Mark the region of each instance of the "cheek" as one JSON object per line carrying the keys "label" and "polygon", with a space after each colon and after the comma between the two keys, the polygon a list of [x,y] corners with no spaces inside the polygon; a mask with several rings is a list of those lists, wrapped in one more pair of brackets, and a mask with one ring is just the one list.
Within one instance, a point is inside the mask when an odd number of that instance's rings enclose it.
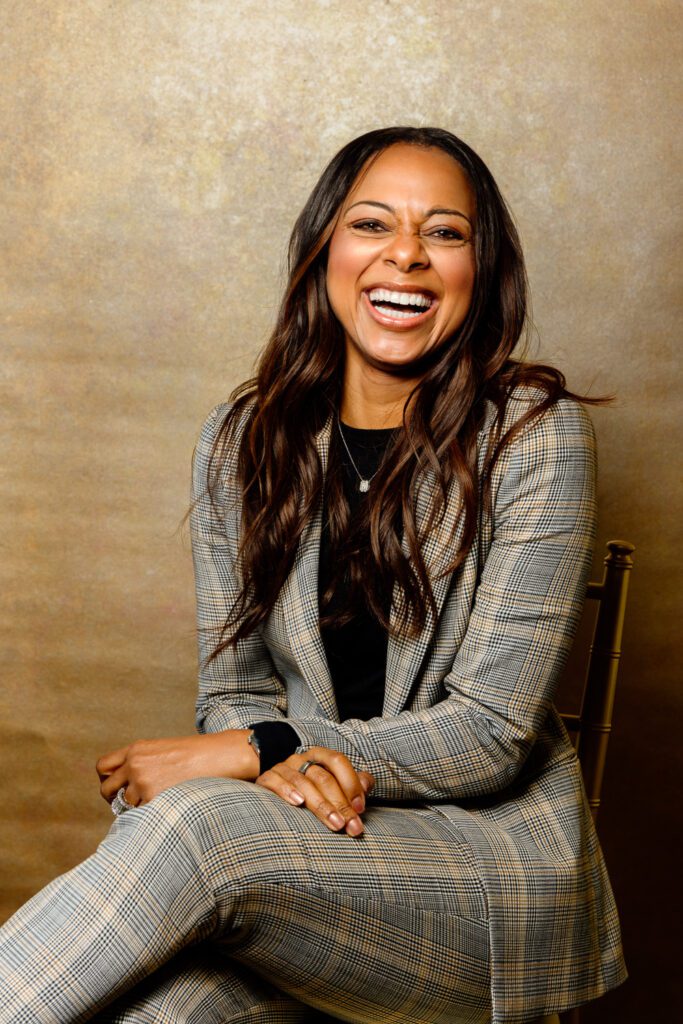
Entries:
{"label": "cheek", "polygon": [[353,283],[355,267],[354,257],[352,247],[333,239],[329,249],[326,278],[328,294],[331,301],[338,301],[343,298],[344,289]]}
{"label": "cheek", "polygon": [[444,269],[442,276],[446,292],[454,303],[460,308],[465,304],[468,308],[471,301],[474,285],[475,276],[474,259],[470,257],[456,262]]}

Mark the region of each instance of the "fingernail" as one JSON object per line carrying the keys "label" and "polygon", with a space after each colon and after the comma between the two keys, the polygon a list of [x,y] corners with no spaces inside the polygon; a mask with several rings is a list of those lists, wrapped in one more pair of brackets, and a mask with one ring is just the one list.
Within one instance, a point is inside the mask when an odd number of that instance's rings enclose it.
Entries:
{"label": "fingernail", "polygon": [[365,807],[365,803],[362,797],[359,796],[354,798],[351,802],[353,807],[358,813],[362,813]]}
{"label": "fingernail", "polygon": [[329,819],[335,827],[340,828],[344,825],[344,819],[338,812],[333,812],[329,815]]}
{"label": "fingernail", "polygon": [[364,830],[362,823],[359,818],[354,818],[347,823],[346,830],[348,834],[356,836],[361,834]]}
{"label": "fingernail", "polygon": [[360,781],[363,788],[366,793],[370,791],[371,785],[370,780],[363,776],[361,776]]}
{"label": "fingernail", "polygon": [[295,804],[301,806],[304,802],[304,798],[299,792],[293,791],[290,795],[290,800]]}

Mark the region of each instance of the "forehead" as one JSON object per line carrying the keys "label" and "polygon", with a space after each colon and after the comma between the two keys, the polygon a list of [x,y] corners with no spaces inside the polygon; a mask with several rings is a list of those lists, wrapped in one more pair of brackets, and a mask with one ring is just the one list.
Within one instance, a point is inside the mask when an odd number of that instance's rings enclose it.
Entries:
{"label": "forehead", "polygon": [[344,209],[363,200],[386,203],[392,206],[407,206],[416,211],[438,207],[456,207],[469,216],[473,215],[475,208],[474,194],[468,179],[461,165],[441,149],[420,147],[406,144],[396,144],[383,151],[368,162],[354,183],[344,204]]}

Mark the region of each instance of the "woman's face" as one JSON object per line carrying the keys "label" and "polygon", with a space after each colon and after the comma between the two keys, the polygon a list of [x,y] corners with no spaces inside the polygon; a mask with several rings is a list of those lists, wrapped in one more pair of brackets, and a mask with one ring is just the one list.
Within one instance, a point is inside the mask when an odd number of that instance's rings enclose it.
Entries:
{"label": "woman's face", "polygon": [[474,195],[462,167],[441,149],[398,144],[382,152],[355,183],[342,208],[330,242],[327,269],[327,290],[332,309],[345,330],[347,360],[360,362],[386,372],[405,367],[448,339],[464,320],[471,303],[475,272],[473,237],[475,210]]}

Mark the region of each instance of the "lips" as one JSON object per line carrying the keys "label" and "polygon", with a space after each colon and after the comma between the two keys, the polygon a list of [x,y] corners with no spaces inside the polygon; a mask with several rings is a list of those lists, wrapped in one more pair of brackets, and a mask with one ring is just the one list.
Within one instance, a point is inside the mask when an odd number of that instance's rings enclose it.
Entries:
{"label": "lips", "polygon": [[413,287],[390,285],[378,285],[366,289],[363,294],[364,304],[372,319],[383,326],[401,330],[409,329],[419,325],[432,316],[438,304],[436,297],[430,291]]}

